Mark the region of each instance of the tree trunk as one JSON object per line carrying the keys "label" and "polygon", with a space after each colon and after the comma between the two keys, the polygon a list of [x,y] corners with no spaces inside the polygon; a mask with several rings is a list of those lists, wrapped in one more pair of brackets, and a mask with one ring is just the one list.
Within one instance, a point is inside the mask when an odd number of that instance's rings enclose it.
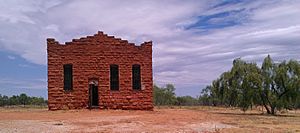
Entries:
{"label": "tree trunk", "polygon": [[273,108],[271,105],[271,114],[274,115],[276,114],[276,110],[274,109],[276,109],[273,105]]}
{"label": "tree trunk", "polygon": [[265,108],[267,112],[267,114],[271,114],[271,112],[267,105],[266,104],[263,94],[261,94],[261,98],[263,103],[263,105]]}
{"label": "tree trunk", "polygon": [[271,112],[269,108],[268,108],[266,104],[264,104],[264,106],[267,112],[267,114],[271,114]]}

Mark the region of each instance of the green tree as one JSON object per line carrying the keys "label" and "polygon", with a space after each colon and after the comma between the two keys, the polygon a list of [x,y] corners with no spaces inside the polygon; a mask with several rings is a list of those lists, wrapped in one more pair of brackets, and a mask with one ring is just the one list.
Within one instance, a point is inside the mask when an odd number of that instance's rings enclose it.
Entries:
{"label": "green tree", "polygon": [[208,106],[213,105],[213,99],[211,94],[212,86],[206,86],[203,90],[202,88],[201,94],[198,98],[198,102],[201,106],[202,105]]}
{"label": "green tree", "polygon": [[154,101],[155,105],[175,105],[176,101],[175,89],[174,85],[170,84],[167,84],[166,87],[163,87],[161,88],[156,85],[154,85]]}
{"label": "green tree", "polygon": [[264,61],[262,67],[262,71],[264,79],[263,82],[263,90],[261,94],[262,101],[264,106],[267,111],[267,113],[272,114],[274,115],[278,110],[285,109],[291,109],[296,106],[295,105],[294,103],[296,103],[299,96],[300,80],[300,65],[298,61],[291,60],[287,63],[284,61],[280,63],[274,64],[270,56],[269,56],[264,59]]}
{"label": "green tree", "polygon": [[239,107],[241,107],[243,111],[245,111],[250,107],[252,108],[253,105],[258,105],[260,104],[259,95],[260,92],[262,87],[262,78],[260,70],[255,63],[248,63],[250,64],[246,64],[245,68],[241,87],[239,92],[241,93],[240,96],[241,96],[239,100]]}
{"label": "green tree", "polygon": [[20,104],[19,100],[19,96],[13,95],[13,96],[9,98],[9,105],[19,105]]}
{"label": "green tree", "polygon": [[32,105],[44,105],[45,103],[45,102],[44,98],[40,97],[30,97],[30,99],[29,103]]}
{"label": "green tree", "polygon": [[3,98],[1,94],[0,95],[0,107],[3,106],[4,106]]}
{"label": "green tree", "polygon": [[20,99],[20,104],[24,105],[25,107],[26,103],[27,105],[29,100],[28,96],[24,93],[22,93],[21,95],[20,93],[19,101]]}
{"label": "green tree", "polygon": [[154,91],[153,95],[155,96],[153,96],[155,105],[163,105],[164,103],[164,94],[163,96],[164,91],[156,85],[154,85],[153,89],[154,87]]}
{"label": "green tree", "polygon": [[9,97],[5,95],[3,95],[2,98],[3,102],[2,100],[3,104],[3,106],[9,105],[8,104],[9,100]]}
{"label": "green tree", "polygon": [[47,100],[43,99],[45,98],[39,97],[30,97],[23,93],[19,96],[20,95],[14,95],[10,97],[9,97],[5,95],[1,95],[0,93],[0,106],[15,105],[24,105],[24,106],[29,104],[34,105],[47,105]]}
{"label": "green tree", "polygon": [[203,90],[201,96],[206,96],[204,97],[210,99],[205,101],[211,101],[213,105],[238,106],[244,111],[248,110],[250,108],[255,105],[263,106],[267,111],[267,113],[275,115],[277,111],[284,109],[291,109],[299,107],[300,95],[300,65],[298,61],[293,60],[287,61],[289,62],[284,61],[280,63],[274,63],[269,55],[264,59],[261,69],[254,63],[248,63],[240,59],[236,59],[233,61],[233,65],[230,71],[224,73],[217,79],[213,81],[211,86],[207,87],[204,92]]}
{"label": "green tree", "polygon": [[175,98],[177,99],[176,102],[177,102],[176,105],[183,106],[194,106],[199,104],[197,103],[199,103],[197,99],[191,96],[183,96]]}

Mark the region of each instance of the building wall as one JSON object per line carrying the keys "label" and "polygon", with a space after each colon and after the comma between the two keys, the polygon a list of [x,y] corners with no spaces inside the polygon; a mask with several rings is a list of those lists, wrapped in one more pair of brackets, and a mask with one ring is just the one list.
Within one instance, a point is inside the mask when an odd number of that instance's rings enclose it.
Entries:
{"label": "building wall", "polygon": [[[128,109],[153,110],[153,97],[152,60],[152,42],[146,42],[137,47],[132,43],[128,43],[128,41],[119,39],[112,36],[108,36],[99,31],[98,33],[93,36],[88,36],[84,38],[76,39],[63,45],[58,43],[55,39],[49,38],[47,40],[48,64],[48,104],[49,110],[68,109],[74,109],[87,108],[89,104],[89,80],[94,79],[98,80],[99,108],[118,109]],[[64,91],[63,74],[63,64],[73,64],[73,91]],[[110,91],[110,64],[117,64],[119,67],[119,91]],[[141,80],[142,90],[132,90],[132,64],[141,64]]]}

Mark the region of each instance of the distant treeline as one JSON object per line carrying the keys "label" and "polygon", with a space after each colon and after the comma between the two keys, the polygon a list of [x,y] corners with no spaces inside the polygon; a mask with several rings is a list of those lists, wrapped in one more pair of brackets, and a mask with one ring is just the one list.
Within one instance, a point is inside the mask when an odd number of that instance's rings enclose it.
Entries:
{"label": "distant treeline", "polygon": [[240,59],[236,59],[233,61],[233,65],[230,71],[224,73],[217,79],[212,82],[212,84],[203,89],[200,97],[200,101],[205,105],[219,106],[236,107],[240,107],[244,111],[245,111],[254,106],[264,107],[268,114],[275,115],[277,111],[285,110],[289,110],[293,109],[300,108],[300,64],[297,60],[292,60],[275,63],[268,55],[264,60],[261,67],[258,67],[256,63],[249,63]]}
{"label": "distant treeline", "polygon": [[46,100],[42,97],[31,97],[26,95],[26,94],[23,93],[19,95],[14,95],[10,97],[9,97],[5,95],[1,95],[0,93],[0,107],[6,106],[21,105],[25,106],[26,105],[31,105],[46,106],[47,104],[47,100]]}
{"label": "distant treeline", "polygon": [[174,85],[170,84],[168,84],[164,87],[159,87],[156,85],[154,85],[154,104],[157,106],[166,105],[170,105],[187,106],[191,106],[200,105],[200,102],[198,98],[196,98],[189,96],[176,96],[174,90],[175,92],[175,88]]}
{"label": "distant treeline", "polygon": [[275,63],[270,56],[266,56],[260,68],[256,63],[249,63],[238,58],[233,61],[233,65],[230,71],[224,73],[217,79],[212,82],[212,84],[203,89],[200,95],[196,98],[189,96],[175,96],[175,88],[173,84],[168,84],[164,87],[159,87],[154,84],[154,102],[155,106],[166,105],[191,106],[198,105],[215,106],[238,107],[245,111],[254,107],[263,107],[267,112],[269,114],[275,115],[277,111],[285,110],[300,109],[300,64],[297,60],[292,60]]}

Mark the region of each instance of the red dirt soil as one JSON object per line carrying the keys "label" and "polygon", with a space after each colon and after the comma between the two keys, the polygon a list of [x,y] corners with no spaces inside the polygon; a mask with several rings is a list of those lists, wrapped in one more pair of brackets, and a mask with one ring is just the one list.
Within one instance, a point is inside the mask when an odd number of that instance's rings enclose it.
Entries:
{"label": "red dirt soil", "polygon": [[[268,126],[264,127],[254,126],[248,123],[252,117],[258,117],[260,116],[250,115],[240,116],[227,111],[224,112],[225,109],[221,109],[217,108],[212,110],[200,108],[192,109],[156,109],[153,111],[139,111],[117,110],[71,110],[49,111],[45,109],[6,109],[0,108],[0,132],[28,132],[33,133],[48,132],[52,133],[63,132],[128,132],[236,132],[245,131],[251,132],[256,131],[263,132],[300,131],[300,130],[292,130],[288,127],[278,129]],[[299,124],[299,117],[295,117],[295,125]],[[262,116],[266,119],[271,116]],[[236,113],[238,111],[234,110],[232,112]],[[245,123],[241,125],[244,121]]]}

